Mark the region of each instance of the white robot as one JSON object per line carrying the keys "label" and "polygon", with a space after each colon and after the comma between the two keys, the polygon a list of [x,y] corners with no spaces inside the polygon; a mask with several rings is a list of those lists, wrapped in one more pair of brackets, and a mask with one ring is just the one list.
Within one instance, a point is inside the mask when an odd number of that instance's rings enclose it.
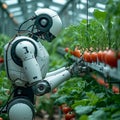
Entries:
{"label": "white robot", "polygon": [[48,73],[49,60],[49,56],[48,53],[44,47],[37,38],[40,38],[49,42],[50,42],[57,36],[60,31],[62,27],[62,23],[61,20],[56,12],[52,10],[45,8],[44,9],[40,9],[36,11],[35,12],[35,16],[30,18],[23,23],[25,23],[29,21],[34,21],[32,27],[31,31],[28,31],[29,34],[27,36],[19,34],[22,30],[21,29],[22,24],[19,28],[18,33],[15,38],[8,43],[5,47],[4,54],[5,63],[5,67],[7,74],[8,77],[12,83],[14,88],[12,100],[9,101],[6,107],[8,115],[10,120],[33,120],[34,118],[34,97],[35,95],[40,96],[45,94],[49,92],[53,89],[55,88],[63,82],[67,80],[79,69],[77,65],[73,65],[67,68],[64,67],[52,72]]}

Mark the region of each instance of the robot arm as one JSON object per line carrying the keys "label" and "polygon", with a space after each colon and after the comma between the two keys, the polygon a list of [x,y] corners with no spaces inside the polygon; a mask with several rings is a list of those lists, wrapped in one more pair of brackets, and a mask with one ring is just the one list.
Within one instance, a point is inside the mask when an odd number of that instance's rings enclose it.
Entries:
{"label": "robot arm", "polygon": [[34,53],[35,53],[35,49],[33,44],[28,41],[23,41],[19,43],[16,47],[15,52],[16,54],[22,61],[24,72],[28,80],[28,82],[30,85],[35,83],[40,80],[42,80],[42,77],[41,72],[39,66],[39,65],[36,60]]}
{"label": "robot arm", "polygon": [[85,73],[87,70],[87,69],[82,60],[79,61],[74,63],[69,67],[67,68],[64,67],[52,72],[48,73],[47,74],[44,80],[39,82],[39,88],[41,88],[42,88],[41,90],[39,89],[39,91],[38,95],[43,95],[48,92],[49,92],[58,86],[65,81],[69,79],[73,76],[75,75],[76,77],[76,75],[80,76],[81,73]]}
{"label": "robot arm", "polygon": [[55,88],[65,81],[69,79],[70,79],[71,75],[72,74],[68,71],[70,70],[68,70],[64,67],[62,68],[57,70],[53,72],[48,73],[45,79],[49,84],[51,88],[51,90]]}

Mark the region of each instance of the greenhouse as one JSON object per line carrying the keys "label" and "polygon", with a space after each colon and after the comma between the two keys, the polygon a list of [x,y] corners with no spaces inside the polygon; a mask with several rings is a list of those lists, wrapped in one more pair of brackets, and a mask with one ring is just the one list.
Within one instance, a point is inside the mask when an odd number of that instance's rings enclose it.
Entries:
{"label": "greenhouse", "polygon": [[0,0],[0,74],[0,120],[120,120],[120,47],[119,49],[120,41],[120,0]]}

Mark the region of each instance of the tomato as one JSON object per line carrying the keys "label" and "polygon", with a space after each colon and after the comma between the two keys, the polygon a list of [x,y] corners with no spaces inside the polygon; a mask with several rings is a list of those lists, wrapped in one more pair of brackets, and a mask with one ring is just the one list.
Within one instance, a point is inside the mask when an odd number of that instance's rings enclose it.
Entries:
{"label": "tomato", "polygon": [[69,50],[69,48],[67,46],[65,49],[65,52],[68,52]]}
{"label": "tomato", "polygon": [[108,52],[106,49],[104,52],[103,50],[103,53],[101,57],[103,63],[104,61],[105,65],[106,63],[107,65],[106,56]]}
{"label": "tomato", "polygon": [[101,85],[105,85],[106,84],[104,80],[101,78],[97,78],[97,82]]}
{"label": "tomato", "polygon": [[116,86],[112,86],[112,91],[117,94],[119,94],[120,92],[119,88]]}
{"label": "tomato", "polygon": [[97,55],[98,57],[99,62],[102,62],[102,56],[103,52],[100,50]]}
{"label": "tomato", "polygon": [[91,58],[93,62],[97,62],[97,53],[96,52],[92,52],[91,54]]}
{"label": "tomato", "polygon": [[81,53],[80,50],[76,49],[77,50],[73,51],[73,55],[79,58],[81,57]]}
{"label": "tomato", "polygon": [[4,59],[0,57],[0,63],[3,63],[4,61]]}
{"label": "tomato", "polygon": [[106,55],[106,58],[107,64],[111,66],[112,67],[117,67],[117,58],[116,54],[113,50],[109,50]]}
{"label": "tomato", "polygon": [[66,106],[62,108],[63,113],[66,114],[72,110],[70,107]]}
{"label": "tomato", "polygon": [[62,108],[68,105],[65,104],[61,104],[63,105],[60,105],[59,109],[60,107],[60,110],[64,109]]}
{"label": "tomato", "polygon": [[1,118],[0,116],[0,120],[3,120],[2,116]]}
{"label": "tomato", "polygon": [[75,118],[75,114],[72,112],[68,112],[65,116],[65,120],[72,120],[70,119]]}
{"label": "tomato", "polygon": [[117,59],[120,59],[120,50],[117,54]]}
{"label": "tomato", "polygon": [[86,62],[90,62],[91,64],[92,61],[90,52],[84,52],[84,59]]}

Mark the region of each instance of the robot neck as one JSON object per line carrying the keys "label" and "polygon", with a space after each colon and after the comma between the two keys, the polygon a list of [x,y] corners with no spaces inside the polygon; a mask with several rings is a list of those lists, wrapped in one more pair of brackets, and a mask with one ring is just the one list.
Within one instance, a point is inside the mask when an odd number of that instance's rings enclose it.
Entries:
{"label": "robot neck", "polygon": [[32,34],[29,34],[29,38],[30,37],[36,41],[37,42],[39,42],[38,37],[39,39],[42,34],[41,32],[36,32]]}

